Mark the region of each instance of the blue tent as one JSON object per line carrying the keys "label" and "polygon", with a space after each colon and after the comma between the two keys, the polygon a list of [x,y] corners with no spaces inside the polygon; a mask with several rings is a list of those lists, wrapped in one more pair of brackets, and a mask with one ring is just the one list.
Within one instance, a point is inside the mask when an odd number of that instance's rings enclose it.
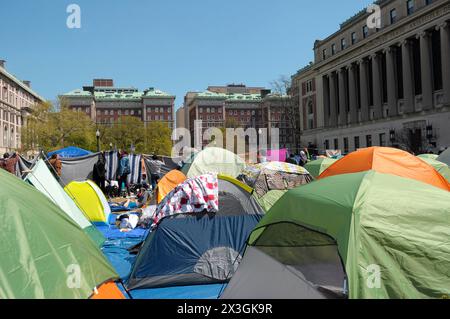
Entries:
{"label": "blue tent", "polygon": [[53,154],[56,154],[63,158],[72,158],[85,156],[93,153],[91,152],[77,147],[71,146],[69,146],[69,147],[58,150],[51,152],[49,152],[46,156],[50,158]]}
{"label": "blue tent", "polygon": [[192,214],[167,216],[162,219],[155,230],[148,235],[141,248],[126,286],[128,290],[226,283],[233,275],[241,259],[248,236],[261,219],[264,212],[248,190],[242,188],[237,180],[231,179],[226,180],[219,177],[218,183],[219,199],[219,211],[214,214]]}

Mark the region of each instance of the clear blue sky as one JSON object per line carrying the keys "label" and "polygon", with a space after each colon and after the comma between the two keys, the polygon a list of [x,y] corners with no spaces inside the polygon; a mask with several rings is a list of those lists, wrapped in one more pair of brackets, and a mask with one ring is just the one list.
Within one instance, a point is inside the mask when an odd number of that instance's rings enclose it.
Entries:
{"label": "clear blue sky", "polygon": [[[242,82],[248,85],[267,86],[282,75],[290,75],[313,60],[313,44],[315,40],[324,38],[338,29],[339,24],[372,2],[368,0],[221,0],[33,0],[0,0],[0,58],[7,59],[7,69],[21,79],[32,81],[32,87],[45,98],[55,100],[57,95],[90,84],[94,77],[114,78],[116,86],[132,86],[142,89],[152,86],[177,95],[176,106],[181,106],[186,91],[204,90],[207,86]],[[66,25],[66,8],[71,2],[81,6],[82,29],[68,29]]]}

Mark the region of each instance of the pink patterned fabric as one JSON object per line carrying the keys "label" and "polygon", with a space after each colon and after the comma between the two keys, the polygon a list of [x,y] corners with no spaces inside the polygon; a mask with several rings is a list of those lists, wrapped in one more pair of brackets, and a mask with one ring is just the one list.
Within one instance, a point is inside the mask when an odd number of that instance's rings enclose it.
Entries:
{"label": "pink patterned fabric", "polygon": [[159,222],[165,217],[177,214],[183,214],[198,213],[206,211],[210,213],[214,213],[218,212],[218,180],[217,175],[211,174],[206,174],[193,178],[189,179],[180,184],[173,190],[169,193],[159,205],[152,217],[152,228],[156,227]]}

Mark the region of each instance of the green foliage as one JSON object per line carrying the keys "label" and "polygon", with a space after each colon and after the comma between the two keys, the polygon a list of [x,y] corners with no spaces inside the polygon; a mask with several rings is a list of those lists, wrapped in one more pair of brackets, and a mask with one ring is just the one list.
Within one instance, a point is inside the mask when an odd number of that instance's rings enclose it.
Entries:
{"label": "green foliage", "polygon": [[50,102],[46,102],[36,106],[32,114],[27,118],[26,123],[22,129],[22,151],[42,149],[49,151],[73,145],[90,150],[95,150],[95,127],[90,118],[86,114],[69,110],[66,106],[62,105],[60,112],[54,112],[54,108]]}
{"label": "green foliage", "polygon": [[102,150],[117,149],[130,151],[133,146],[136,153],[170,155],[172,146],[171,131],[165,122],[151,122],[145,127],[143,122],[138,118],[131,116],[122,116],[116,123],[97,125],[93,123],[90,117],[84,113],[71,110],[66,106],[65,102],[61,101],[61,107],[58,112],[49,101],[35,106],[33,113],[28,118],[26,123],[22,129],[22,151],[36,150],[40,149],[50,151],[69,146],[75,146],[95,152],[97,148],[96,130],[100,131],[100,146]]}

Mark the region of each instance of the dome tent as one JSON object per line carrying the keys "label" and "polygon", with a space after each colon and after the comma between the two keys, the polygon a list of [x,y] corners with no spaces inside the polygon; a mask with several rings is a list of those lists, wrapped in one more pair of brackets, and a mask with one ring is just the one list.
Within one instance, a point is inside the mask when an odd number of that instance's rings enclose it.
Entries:
{"label": "dome tent", "polygon": [[64,190],[57,180],[55,178],[48,168],[44,160],[39,159],[28,174],[26,175],[24,180],[30,183],[38,190],[45,195],[57,205],[81,227],[99,246],[106,240],[101,233],[92,225],[84,214],[80,209]]}
{"label": "dome tent", "polygon": [[[0,218],[2,222],[2,231],[0,235],[0,251],[5,252],[0,259],[0,298],[5,299],[82,299],[90,297],[93,293],[94,288],[112,279],[118,278],[116,272],[93,242],[73,220],[47,197],[30,185],[5,172],[0,169]],[[68,285],[68,273],[69,269],[79,269],[82,275],[75,286]]]}
{"label": "dome tent", "polygon": [[328,158],[321,158],[316,160],[308,162],[304,167],[314,178],[316,178],[326,169],[337,161],[336,159]]}
{"label": "dome tent", "polygon": [[[160,219],[154,230],[148,235],[141,248],[127,284],[128,290],[179,286],[186,286],[198,284],[222,283],[227,282],[236,269],[249,234],[262,217],[263,211],[252,196],[249,188],[231,177],[219,176],[215,187],[218,188],[218,211],[214,213],[201,212],[172,215]],[[158,207],[155,215],[161,210],[167,200],[196,178],[186,181],[173,190]],[[183,203],[187,207],[195,207],[194,201]]]}
{"label": "dome tent", "polygon": [[437,160],[430,158],[421,158],[422,160],[434,168],[440,174],[450,183],[450,169],[448,165]]}
{"label": "dome tent", "polygon": [[238,178],[254,189],[254,195],[260,205],[267,211],[271,208],[276,201],[288,190],[312,182],[313,178],[306,169],[300,166],[282,162],[267,162],[248,166],[247,166]]}
{"label": "dome tent", "polygon": [[189,178],[209,173],[222,174],[237,178],[245,167],[245,162],[237,155],[223,148],[212,147],[208,147],[192,156],[186,164],[182,167],[182,172]]}
{"label": "dome tent", "polygon": [[158,204],[163,200],[165,196],[171,192],[174,188],[185,180],[186,180],[186,176],[180,171],[178,170],[172,170],[161,178],[157,185],[157,191],[156,189],[157,194],[156,199]]}
{"label": "dome tent", "polygon": [[92,154],[92,152],[73,146],[68,147],[50,152],[47,155],[48,158],[55,154],[60,156],[62,158],[74,158],[81,157]]}
{"label": "dome tent", "polygon": [[385,147],[370,147],[353,152],[336,162],[323,172],[317,179],[321,179],[340,174],[345,174],[373,170],[382,173],[395,175],[420,181],[448,191],[450,191],[450,185],[445,178],[441,175],[432,167],[417,157],[407,152],[398,149]]}
{"label": "dome tent", "polygon": [[87,216],[91,222],[97,222],[101,223],[108,224],[109,217],[111,213],[111,209],[105,196],[101,190],[94,182],[89,180],[82,182],[78,182],[74,181],[68,184],[65,188],[65,190],[68,194],[75,202],[80,209],[84,212],[85,216]]}
{"label": "dome tent", "polygon": [[449,148],[438,156],[437,160],[446,164],[450,166],[450,146]]}
{"label": "dome tent", "polygon": [[[276,298],[330,298],[330,291],[344,293],[348,288],[349,298],[439,298],[450,293],[450,279],[447,274],[450,267],[450,248],[448,244],[450,203],[450,193],[418,181],[392,175],[372,171],[328,177],[287,192],[265,216],[251,234],[246,252],[240,265],[221,297],[226,299],[255,298],[267,299]],[[374,289],[366,284],[371,273],[366,270],[375,265],[383,277],[378,288]]]}

